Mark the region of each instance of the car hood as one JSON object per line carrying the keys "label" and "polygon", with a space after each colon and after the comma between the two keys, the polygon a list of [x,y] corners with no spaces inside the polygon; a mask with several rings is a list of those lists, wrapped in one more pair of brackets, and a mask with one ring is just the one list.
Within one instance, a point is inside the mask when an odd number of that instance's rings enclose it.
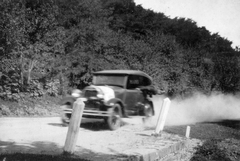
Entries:
{"label": "car hood", "polygon": [[97,87],[104,88],[108,88],[113,90],[115,94],[120,93],[122,93],[123,90],[124,92],[124,88],[117,86],[113,86],[107,85],[109,86],[99,86]]}
{"label": "car hood", "polygon": [[83,94],[84,92],[84,96],[88,98],[89,97],[95,97],[93,96],[97,97],[101,96],[102,93],[105,101],[106,99],[106,101],[116,97],[124,91],[124,89],[120,87],[116,86],[109,86],[103,85],[105,86],[98,86],[93,85],[89,86],[85,88]]}

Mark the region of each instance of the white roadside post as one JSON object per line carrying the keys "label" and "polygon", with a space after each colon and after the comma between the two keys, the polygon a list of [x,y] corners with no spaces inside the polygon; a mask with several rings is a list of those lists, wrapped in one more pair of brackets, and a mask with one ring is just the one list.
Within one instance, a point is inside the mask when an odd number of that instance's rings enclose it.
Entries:
{"label": "white roadside post", "polygon": [[165,98],[162,105],[159,115],[155,131],[155,133],[157,136],[160,132],[161,131],[163,130],[167,116],[171,102],[169,98]]}
{"label": "white roadside post", "polygon": [[189,138],[190,134],[190,126],[187,126],[186,131],[186,136],[185,134],[186,138]]}
{"label": "white roadside post", "polygon": [[79,130],[82,117],[85,104],[84,103],[82,98],[78,98],[74,103],[73,105],[73,109],[69,125],[66,139],[64,149],[64,153],[67,154],[73,154],[74,152],[74,151],[78,137]]}

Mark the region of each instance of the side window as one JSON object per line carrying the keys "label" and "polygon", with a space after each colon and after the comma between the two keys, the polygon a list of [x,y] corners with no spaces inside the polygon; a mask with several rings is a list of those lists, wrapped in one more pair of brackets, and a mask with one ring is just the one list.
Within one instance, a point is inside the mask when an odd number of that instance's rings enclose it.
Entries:
{"label": "side window", "polygon": [[147,78],[142,76],[130,75],[128,79],[127,88],[128,89],[133,89],[137,88],[141,86],[147,86],[151,84],[151,81]]}
{"label": "side window", "polygon": [[151,85],[151,80],[145,77],[141,77],[143,78],[142,82],[142,86],[147,86]]}
{"label": "side window", "polygon": [[127,89],[133,89],[137,88],[140,84],[139,76],[131,75],[128,77]]}

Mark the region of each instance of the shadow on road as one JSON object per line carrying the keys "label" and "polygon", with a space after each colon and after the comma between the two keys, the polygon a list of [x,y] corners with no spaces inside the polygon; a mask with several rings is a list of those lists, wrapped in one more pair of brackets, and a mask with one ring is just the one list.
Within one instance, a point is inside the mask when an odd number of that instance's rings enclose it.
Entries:
{"label": "shadow on road", "polygon": [[[43,141],[34,142],[27,144],[13,142],[9,141],[10,142],[2,141],[0,139],[0,160],[16,160],[37,161],[49,160],[72,161],[76,161],[76,160],[80,161],[95,160],[99,161],[103,160],[108,161],[119,159],[119,158],[123,160],[128,158],[130,156],[123,155],[116,152],[114,154],[100,153],[99,152],[84,148],[80,146],[76,146],[74,154],[70,155],[64,155],[63,151],[63,147],[60,146],[55,143],[51,142],[41,142]],[[113,149],[112,152],[114,152]]]}
{"label": "shadow on road", "polygon": [[[109,130],[108,124],[107,126],[104,122],[87,122],[85,123],[81,123],[80,127],[88,130],[95,131],[100,131]],[[60,127],[67,127],[68,125],[69,124],[54,123],[48,123],[48,125]]]}
{"label": "shadow on road", "polygon": [[61,123],[48,123],[48,125],[60,127],[66,127],[66,125]]}
{"label": "shadow on road", "polygon": [[0,139],[0,153],[15,153],[19,152],[24,153],[36,153],[53,154],[61,154],[63,150],[62,151],[62,147],[61,147],[55,143],[51,142],[46,142],[40,141],[29,143],[23,143],[11,142],[1,141]]}
{"label": "shadow on road", "polygon": [[103,121],[101,122],[91,122],[81,123],[80,127],[86,129],[94,131],[98,131],[109,130],[109,128],[107,124]]}
{"label": "shadow on road", "polygon": [[[95,121],[84,121],[86,120],[82,121],[80,127],[88,130],[95,131],[100,131],[109,130],[109,129],[108,125],[101,120]],[[60,127],[67,127],[68,125],[69,124],[57,123],[48,123],[48,125]]]}

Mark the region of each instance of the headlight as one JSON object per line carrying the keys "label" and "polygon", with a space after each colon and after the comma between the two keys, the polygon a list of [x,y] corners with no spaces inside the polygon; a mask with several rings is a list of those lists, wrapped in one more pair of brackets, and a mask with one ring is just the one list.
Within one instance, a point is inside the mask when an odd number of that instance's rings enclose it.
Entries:
{"label": "headlight", "polygon": [[73,97],[80,97],[82,93],[80,90],[76,89],[74,89],[71,94]]}

